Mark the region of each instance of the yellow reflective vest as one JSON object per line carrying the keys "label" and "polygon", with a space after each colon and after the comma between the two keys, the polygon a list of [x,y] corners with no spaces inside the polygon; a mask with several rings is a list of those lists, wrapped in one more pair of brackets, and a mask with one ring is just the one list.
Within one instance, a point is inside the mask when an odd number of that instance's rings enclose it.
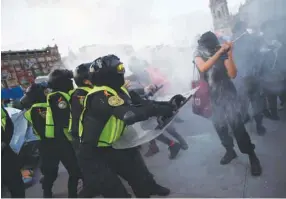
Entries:
{"label": "yellow reflective vest", "polygon": [[[37,103],[35,104],[28,110],[24,113],[24,116],[26,119],[31,125],[33,129],[34,134],[40,139],[41,139],[40,135],[39,131],[38,133],[34,127],[34,124],[32,118],[32,110],[35,108],[46,108],[47,110],[48,104],[46,103]],[[48,137],[46,136],[47,132],[45,130],[45,137]],[[46,112],[44,112],[42,113],[46,115]]]}
{"label": "yellow reflective vest", "polygon": [[[70,99],[70,95],[66,93],[58,91],[57,92],[53,92],[48,94],[47,99],[47,106],[46,119],[46,123],[45,134],[47,138],[55,138],[54,129],[54,124],[53,115],[52,111],[50,107],[49,100],[51,96],[57,94],[57,93],[62,95],[68,103],[69,109],[70,107],[70,102],[69,104]],[[68,140],[70,141],[72,140],[72,136],[70,134],[68,130],[69,127],[68,126],[63,129],[64,131],[64,133]],[[69,122],[70,124],[71,122],[71,115],[70,113]]]}
{"label": "yellow reflective vest", "polygon": [[1,105],[1,126],[4,131],[6,130],[6,125],[7,117],[6,112],[5,112],[3,107]]}
{"label": "yellow reflective vest", "polygon": [[[88,94],[92,89],[93,88],[85,87],[79,87],[75,89],[74,89],[69,92],[69,95],[72,96],[75,91],[78,90],[83,90],[87,92]],[[72,118],[69,123],[69,127],[68,130],[71,131],[72,129]],[[85,97],[82,101],[81,99],[80,102],[81,106],[84,106],[83,103],[84,105],[84,101]]]}
{"label": "yellow reflective vest", "polygon": [[[118,140],[124,131],[126,126],[124,122],[112,115],[105,125],[101,134],[99,138],[99,140],[97,144],[98,147],[106,147],[111,146],[114,142]],[[98,87],[96,85],[88,94],[85,99],[84,104],[84,109],[81,115],[79,123],[79,137],[82,138],[83,130],[84,132],[83,120],[86,108],[87,101],[90,96],[95,93],[98,92],[102,91],[106,91],[110,93],[114,96],[118,96],[117,92],[111,88],[106,86],[102,86]],[[121,87],[121,88],[129,97],[129,93],[125,87]]]}

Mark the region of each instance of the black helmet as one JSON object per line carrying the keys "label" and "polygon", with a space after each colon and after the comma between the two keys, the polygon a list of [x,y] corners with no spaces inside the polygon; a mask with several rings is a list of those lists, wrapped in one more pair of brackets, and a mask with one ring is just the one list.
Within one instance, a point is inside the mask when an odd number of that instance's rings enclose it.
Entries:
{"label": "black helmet", "polygon": [[124,83],[124,77],[125,69],[122,62],[120,60],[116,55],[111,54],[101,57],[97,58],[96,60],[91,63],[89,71],[89,78],[92,83],[96,85],[105,85],[113,87],[116,87],[120,85],[120,88]]}
{"label": "black helmet", "polygon": [[51,72],[48,76],[48,87],[52,89],[57,91],[68,92],[73,89],[73,84],[72,80],[73,76],[73,72],[71,70],[63,69],[55,69],[55,70]]}
{"label": "black helmet", "polygon": [[75,83],[78,87],[85,86],[86,86],[86,83],[85,85],[84,80],[88,80],[89,78],[89,70],[91,63],[84,63],[76,67],[73,74]]}
{"label": "black helmet", "polygon": [[39,84],[33,83],[27,88],[25,94],[20,100],[20,101],[24,108],[29,108],[35,103],[42,103],[46,102],[47,88],[47,84],[43,83],[37,83]]}

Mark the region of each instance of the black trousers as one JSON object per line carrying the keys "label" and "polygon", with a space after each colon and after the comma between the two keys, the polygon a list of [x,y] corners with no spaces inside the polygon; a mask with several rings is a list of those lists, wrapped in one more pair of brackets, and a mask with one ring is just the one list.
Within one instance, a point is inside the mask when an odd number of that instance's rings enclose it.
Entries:
{"label": "black trousers", "polygon": [[11,146],[6,146],[1,152],[2,159],[1,164],[1,176],[2,184],[6,186],[10,192],[12,198],[25,198],[25,190],[24,183],[22,179],[20,164],[17,154],[14,153],[10,147]]}
{"label": "black trousers", "polygon": [[233,141],[233,137],[229,134],[229,130],[228,126],[230,126],[231,129],[230,129],[233,134],[234,137],[241,152],[245,154],[249,154],[253,153],[255,146],[251,141],[250,137],[244,125],[242,118],[242,116],[238,116],[241,118],[238,118],[235,122],[233,121],[227,121],[218,123],[214,123],[214,126],[223,146],[228,150],[233,149],[234,145]]}
{"label": "black trousers", "polygon": [[278,114],[278,109],[277,104],[278,96],[274,94],[270,93],[268,93],[267,96],[268,108],[271,113],[271,114],[276,115]]}
{"label": "black trousers", "polygon": [[71,198],[77,197],[77,187],[81,172],[80,171],[75,153],[71,143],[66,140],[59,140],[54,139],[50,140],[46,140],[41,142],[40,148],[40,152],[42,160],[41,169],[42,173],[44,177],[42,184],[42,189],[43,187],[44,192],[51,192],[52,190],[53,184],[56,179],[58,174],[59,164],[61,161],[64,166],[68,172],[69,176],[68,183],[68,197]]}
{"label": "black trousers", "polygon": [[258,125],[262,125],[263,116],[263,112],[265,105],[265,95],[263,94],[261,86],[258,80],[255,76],[252,77],[244,78],[244,83],[242,88],[240,88],[239,97],[241,102],[242,108],[241,114],[245,117],[244,120],[248,114],[249,105],[251,104],[254,118],[257,124]]}
{"label": "black trousers", "polygon": [[110,147],[105,147],[92,149],[88,146],[80,146],[79,158],[84,180],[83,197],[92,197],[96,194],[99,194],[107,198],[126,198],[132,196],[127,191],[118,176],[119,176],[126,180],[132,188],[133,191],[136,197],[145,198],[150,197],[153,188],[157,185],[152,175],[149,171],[140,153],[137,148],[126,149],[120,150],[116,150]]}

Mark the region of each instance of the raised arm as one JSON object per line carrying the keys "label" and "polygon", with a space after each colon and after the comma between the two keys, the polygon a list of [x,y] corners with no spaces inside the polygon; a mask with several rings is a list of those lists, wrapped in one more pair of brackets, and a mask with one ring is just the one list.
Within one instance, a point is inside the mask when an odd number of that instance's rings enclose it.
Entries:
{"label": "raised arm", "polygon": [[211,57],[206,61],[203,60],[202,57],[198,56],[195,57],[195,62],[200,72],[205,72],[209,70],[217,61],[223,53],[227,51],[230,47],[231,46],[227,43],[225,44],[223,44],[221,48]]}
{"label": "raised arm", "polygon": [[233,44],[231,43],[229,43],[230,46],[230,50],[228,52],[228,57],[224,62],[225,66],[227,70],[228,76],[233,79],[236,77],[237,73],[237,69],[233,59],[233,53],[232,55],[233,49]]}

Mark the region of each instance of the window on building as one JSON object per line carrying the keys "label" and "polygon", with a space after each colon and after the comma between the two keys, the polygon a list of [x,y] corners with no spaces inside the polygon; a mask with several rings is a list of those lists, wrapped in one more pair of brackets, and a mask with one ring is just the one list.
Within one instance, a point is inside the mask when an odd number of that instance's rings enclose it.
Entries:
{"label": "window on building", "polygon": [[221,9],[223,17],[224,16],[226,16],[226,11],[224,5]]}
{"label": "window on building", "polygon": [[45,62],[45,58],[43,57],[39,57],[38,60],[40,62]]}
{"label": "window on building", "polygon": [[221,12],[219,11],[217,11],[217,18],[219,18],[220,20],[221,16]]}

